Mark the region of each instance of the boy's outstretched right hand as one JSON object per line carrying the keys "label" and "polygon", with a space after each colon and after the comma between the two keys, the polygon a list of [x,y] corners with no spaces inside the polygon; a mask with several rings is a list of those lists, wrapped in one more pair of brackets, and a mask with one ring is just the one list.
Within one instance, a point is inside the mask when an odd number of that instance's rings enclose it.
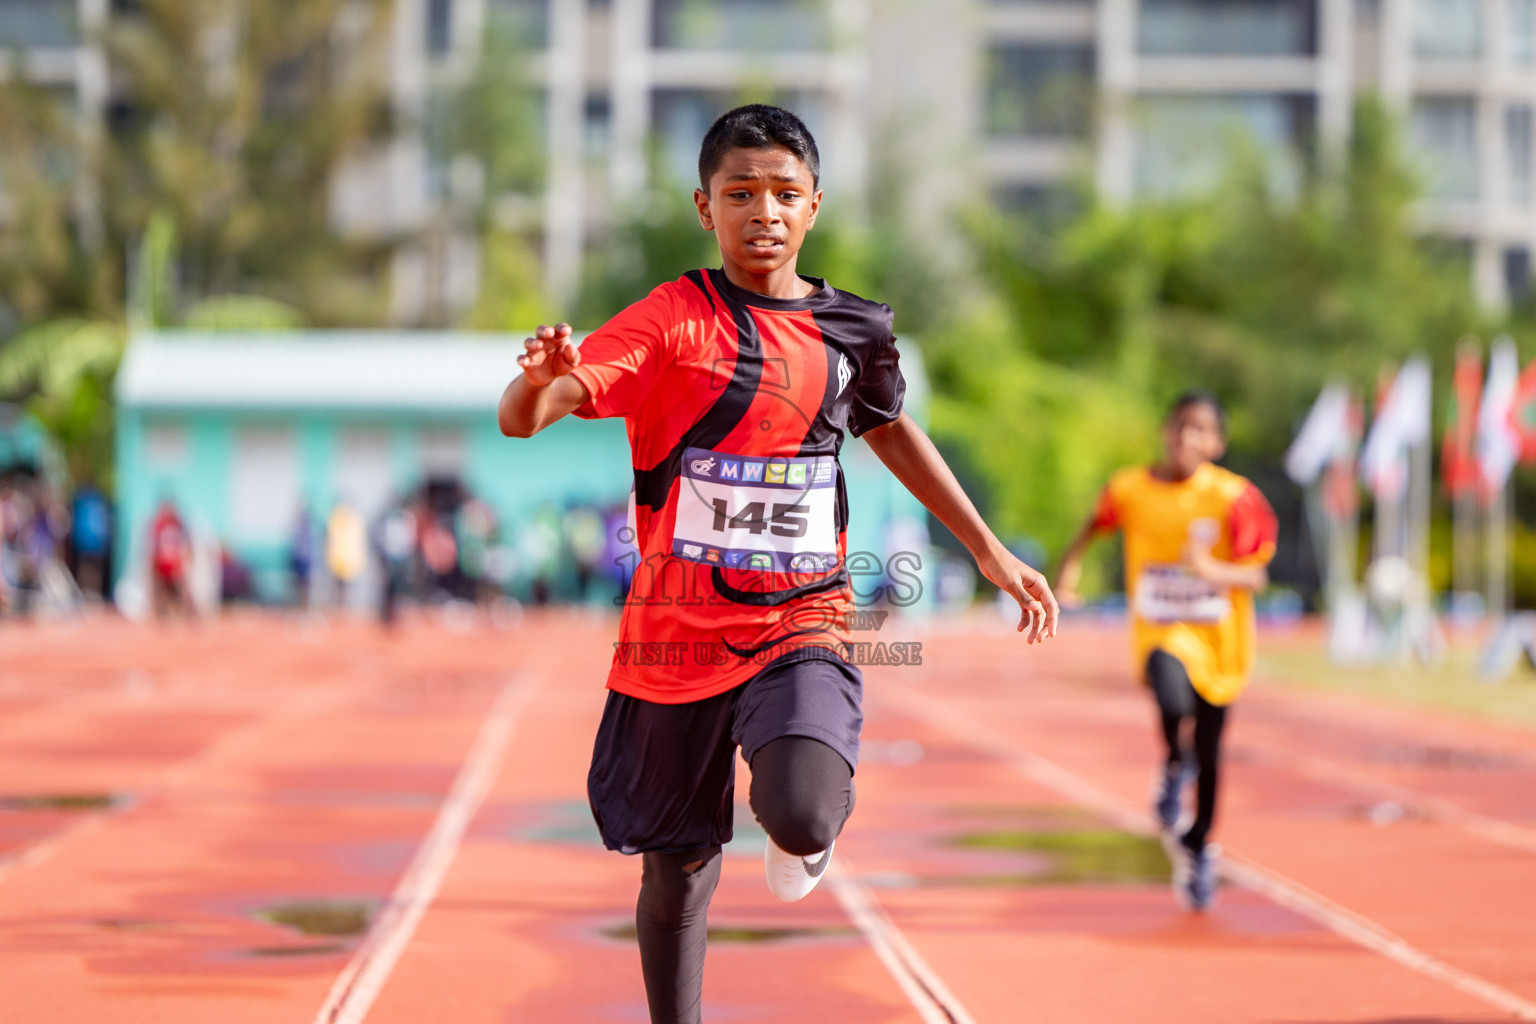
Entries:
{"label": "boy's outstretched right hand", "polygon": [[518,357],[518,363],[528,384],[537,387],[545,387],[558,377],[569,374],[580,362],[579,348],[571,341],[572,327],[564,322],[552,326],[540,325],[533,337],[525,340],[526,353]]}
{"label": "boy's outstretched right hand", "polygon": [[1020,606],[1021,618],[1017,628],[1021,632],[1027,631],[1027,642],[1033,644],[1056,636],[1059,613],[1058,602],[1043,574],[1024,563],[1010,552],[998,545],[996,550],[978,559],[978,568],[987,579],[1014,597]]}

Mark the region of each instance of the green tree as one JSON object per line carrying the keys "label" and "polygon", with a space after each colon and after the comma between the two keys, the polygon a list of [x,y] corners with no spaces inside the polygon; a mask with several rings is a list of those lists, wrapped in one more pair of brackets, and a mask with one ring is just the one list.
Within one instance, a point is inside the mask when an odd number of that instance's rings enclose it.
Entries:
{"label": "green tree", "polygon": [[982,473],[994,516],[1057,550],[1087,511],[1096,488],[1120,465],[1154,457],[1162,407],[1176,392],[1195,385],[1215,390],[1232,408],[1232,460],[1240,465],[1276,466],[1321,382],[1333,376],[1353,380],[1370,396],[1379,371],[1413,352],[1430,352],[1446,381],[1457,338],[1495,327],[1474,302],[1467,265],[1416,228],[1411,206],[1419,193],[1388,114],[1368,100],[1357,109],[1354,135],[1346,153],[1326,155],[1299,189],[1279,191],[1253,154],[1238,152],[1226,182],[1211,194],[1117,207],[1084,193],[1081,214],[1055,231],[1038,230],[1019,219],[977,216],[967,224],[979,270],[999,308],[977,324],[968,318],[928,339],[937,395],[935,430],[952,445],[963,447]]}
{"label": "green tree", "polygon": [[106,111],[81,114],[51,91],[15,79],[0,87],[0,181],[10,213],[0,235],[0,394],[24,399],[64,444],[73,471],[101,480],[111,463],[111,381],[130,319],[147,326],[246,327],[377,323],[386,308],[384,270],[397,237],[348,238],[336,229],[331,212],[332,187],[345,168],[372,154],[393,130],[386,98],[388,0],[195,0],[141,0],[130,13],[112,17],[96,41],[106,59],[114,93]]}

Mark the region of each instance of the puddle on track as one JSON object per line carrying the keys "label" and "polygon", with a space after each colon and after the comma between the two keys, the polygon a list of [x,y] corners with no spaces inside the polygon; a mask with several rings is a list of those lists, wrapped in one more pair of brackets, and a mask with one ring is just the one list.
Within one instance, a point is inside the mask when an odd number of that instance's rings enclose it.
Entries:
{"label": "puddle on track", "polygon": [[1017,853],[1030,855],[1028,869],[1018,872],[997,872],[973,875],[927,876],[917,879],[921,885],[955,885],[1014,886],[1080,884],[1166,884],[1171,876],[1167,857],[1157,839],[1107,829],[1051,830],[1006,829],[965,833],[950,840],[955,847],[990,853]]}
{"label": "puddle on track", "polygon": [[77,793],[27,794],[0,795],[0,812],[85,812],[109,809],[120,806],[127,802],[124,794],[82,792]]}
{"label": "puddle on track", "polygon": [[[360,936],[369,929],[375,906],[365,901],[302,899],[281,902],[257,910],[251,915],[259,920],[293,930],[304,935],[345,937]],[[316,947],[302,947],[306,950]]]}

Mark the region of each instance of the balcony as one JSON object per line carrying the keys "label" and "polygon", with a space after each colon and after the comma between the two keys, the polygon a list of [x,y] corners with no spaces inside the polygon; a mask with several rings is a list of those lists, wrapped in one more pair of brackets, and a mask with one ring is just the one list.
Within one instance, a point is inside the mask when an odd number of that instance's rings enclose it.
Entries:
{"label": "balcony", "polygon": [[1142,0],[1137,26],[1137,48],[1143,56],[1312,56],[1317,50],[1317,0]]}
{"label": "balcony", "polygon": [[63,48],[76,46],[79,36],[75,0],[0,0],[0,49]]}
{"label": "balcony", "polygon": [[693,50],[766,51],[819,51],[831,48],[832,36],[827,4],[812,0],[656,0],[654,11],[654,43],[659,48]]}

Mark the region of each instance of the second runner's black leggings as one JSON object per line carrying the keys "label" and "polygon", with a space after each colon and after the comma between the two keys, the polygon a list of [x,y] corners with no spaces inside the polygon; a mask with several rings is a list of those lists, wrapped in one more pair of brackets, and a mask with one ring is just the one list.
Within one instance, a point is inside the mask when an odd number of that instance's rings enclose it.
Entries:
{"label": "second runner's black leggings", "polygon": [[1182,838],[1184,845],[1197,852],[1202,850],[1214,821],[1218,782],[1220,741],[1226,716],[1226,707],[1211,704],[1194,689],[1184,664],[1166,651],[1159,649],[1150,653],[1146,668],[1147,681],[1157,699],[1167,751],[1167,762],[1170,767],[1185,761],[1180,735],[1182,723],[1191,717],[1194,721],[1193,738],[1195,760],[1198,770],[1196,815],[1192,825]]}
{"label": "second runner's black leggings", "polygon": [[[706,940],[706,912],[720,875],[721,847],[717,845],[678,853],[643,853],[642,883],[635,921],[652,1024],[700,1024],[702,982]],[[838,835],[855,805],[851,766],[833,747],[809,737],[785,736],[766,743],[751,758],[750,804],[765,832],[786,852],[807,857],[825,850]]]}

